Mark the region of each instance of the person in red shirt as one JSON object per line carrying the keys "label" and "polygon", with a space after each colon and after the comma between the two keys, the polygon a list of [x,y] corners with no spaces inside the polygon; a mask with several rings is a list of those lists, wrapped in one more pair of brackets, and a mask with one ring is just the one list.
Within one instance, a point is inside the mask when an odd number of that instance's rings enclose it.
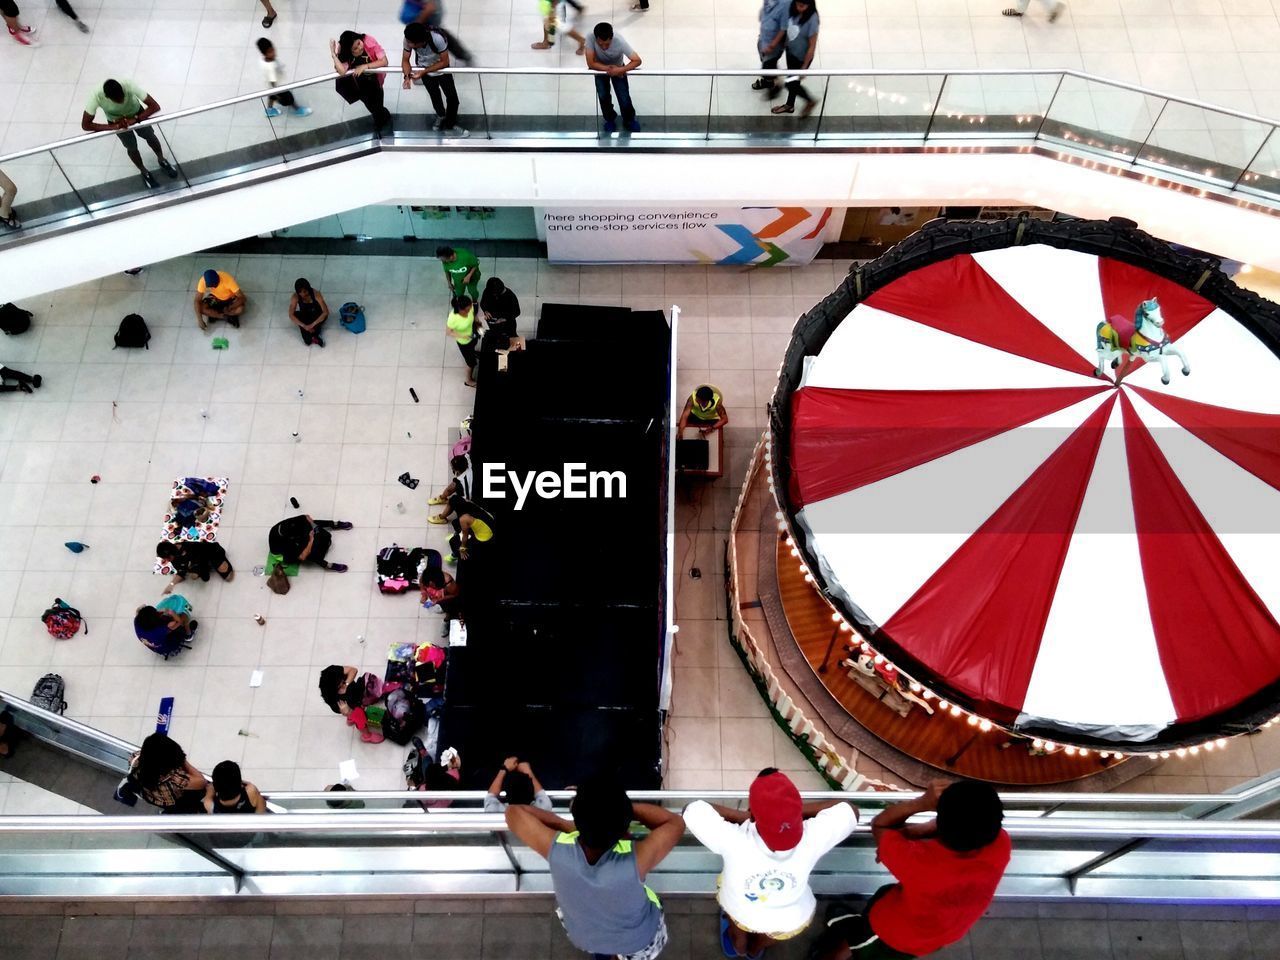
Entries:
{"label": "person in red shirt", "polygon": [[[860,914],[836,910],[827,919],[827,930],[814,955],[821,960],[894,960],[924,956],[962,938],[988,908],[1011,857],[1011,840],[1002,828],[1003,808],[996,791],[987,783],[963,781],[948,785],[936,784],[918,799],[887,807],[870,824],[878,844],[877,858],[899,882],[879,888]],[[936,810],[936,819],[929,823],[906,824],[911,815]]]}

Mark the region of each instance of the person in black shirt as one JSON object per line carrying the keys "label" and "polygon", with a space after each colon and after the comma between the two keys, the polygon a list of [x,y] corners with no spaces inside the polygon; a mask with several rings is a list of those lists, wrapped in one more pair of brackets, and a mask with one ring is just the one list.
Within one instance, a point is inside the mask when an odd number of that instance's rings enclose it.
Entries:
{"label": "person in black shirt", "polygon": [[157,556],[171,565],[174,571],[174,579],[163,592],[167,595],[176,586],[190,577],[197,577],[208,583],[212,572],[217,572],[224,581],[230,582],[234,577],[234,570],[223,547],[215,542],[197,541],[176,543],[162,541],[157,544],[156,551]]}
{"label": "person in black shirt", "polygon": [[295,292],[291,299],[289,310],[290,321],[297,326],[304,344],[309,346],[314,344],[322,348],[325,346],[320,331],[330,312],[323,295],[312,287],[306,278],[298,278],[295,282]]}
{"label": "person in black shirt", "polygon": [[510,338],[516,336],[516,320],[520,314],[520,307],[518,299],[514,292],[507,288],[501,279],[495,276],[489,279],[480,300],[480,307],[485,323],[493,336]]}
{"label": "person in black shirt", "polygon": [[269,531],[269,547],[272,553],[279,554],[287,564],[310,562],[334,572],[345,572],[348,568],[346,564],[328,562],[324,559],[332,543],[331,530],[350,530],[354,525],[349,521],[314,520],[308,515],[299,515],[279,522]]}

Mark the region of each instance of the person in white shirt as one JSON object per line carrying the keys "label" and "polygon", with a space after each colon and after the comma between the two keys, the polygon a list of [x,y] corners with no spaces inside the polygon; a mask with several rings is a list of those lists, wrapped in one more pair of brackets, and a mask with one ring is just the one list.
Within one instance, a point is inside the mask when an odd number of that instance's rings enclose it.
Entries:
{"label": "person in white shirt", "polygon": [[[256,44],[262,56],[261,67],[268,86],[275,87],[286,80],[283,66],[277,58],[275,49],[271,41],[264,37],[259,39]],[[311,108],[299,105],[291,91],[282,91],[269,97],[265,113],[267,117],[279,117],[282,111],[274,104],[278,102],[290,110],[295,117],[308,117],[312,112]],[[271,17],[274,21],[274,12]]]}
{"label": "person in white shirt", "polygon": [[795,938],[810,925],[817,905],[807,879],[820,857],[851,834],[859,817],[849,802],[829,801],[804,804],[792,780],[772,767],[759,772],[749,791],[749,810],[743,811],[695,800],[683,813],[688,830],[706,847],[723,858],[717,899],[722,909],[721,942],[726,956],[758,956],[775,942]]}

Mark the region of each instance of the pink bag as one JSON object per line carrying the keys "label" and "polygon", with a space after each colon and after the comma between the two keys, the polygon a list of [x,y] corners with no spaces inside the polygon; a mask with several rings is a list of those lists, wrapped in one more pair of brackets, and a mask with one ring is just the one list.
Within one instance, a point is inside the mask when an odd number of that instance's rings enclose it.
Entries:
{"label": "pink bag", "polygon": [[452,446],[450,450],[450,459],[457,456],[465,456],[469,455],[472,439],[470,434],[463,434]]}

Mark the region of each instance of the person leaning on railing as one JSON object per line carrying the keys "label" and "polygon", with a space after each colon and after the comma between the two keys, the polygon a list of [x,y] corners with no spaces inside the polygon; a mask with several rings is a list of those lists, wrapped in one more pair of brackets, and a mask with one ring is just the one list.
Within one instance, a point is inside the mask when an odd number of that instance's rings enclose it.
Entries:
{"label": "person leaning on railing", "polygon": [[340,76],[335,85],[337,91],[347,103],[362,102],[373,118],[376,133],[379,137],[391,124],[392,118],[384,103],[383,85],[385,78],[383,74],[367,72],[387,66],[388,61],[384,50],[371,35],[349,30],[341,32],[339,39],[330,39],[330,51],[334,70]]}
{"label": "person leaning on railing", "polygon": [[[138,135],[144,139],[155,154],[159,168],[171,179],[177,178],[177,170],[165,157],[157,131],[152,127],[140,127],[136,134],[128,128],[156,115],[161,108],[157,101],[133,81],[108,79],[90,94],[82,115],[81,128],[86,131],[118,131],[117,136],[125,147],[128,157],[138,170],[147,188],[157,188],[157,182],[145,166],[137,146]],[[97,123],[95,117],[100,108],[108,122]]]}

